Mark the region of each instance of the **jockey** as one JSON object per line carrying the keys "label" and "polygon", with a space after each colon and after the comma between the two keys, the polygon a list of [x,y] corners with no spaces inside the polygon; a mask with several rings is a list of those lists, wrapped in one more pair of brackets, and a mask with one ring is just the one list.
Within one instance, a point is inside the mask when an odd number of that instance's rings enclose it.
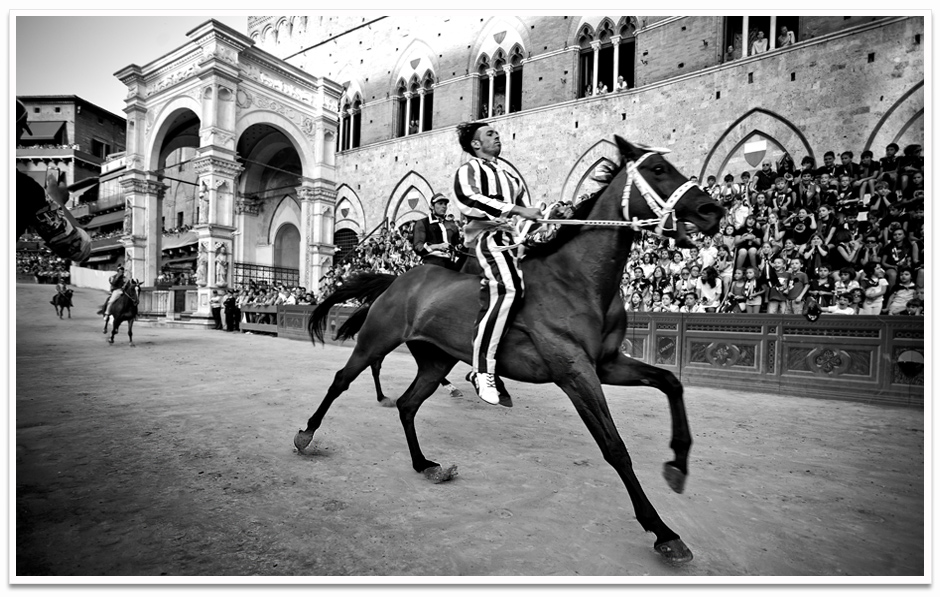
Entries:
{"label": "jockey", "polygon": [[538,208],[528,206],[527,192],[521,179],[511,170],[497,161],[501,148],[499,133],[485,123],[474,122],[457,125],[458,141],[462,149],[474,157],[459,167],[455,177],[455,193],[459,210],[469,221],[465,229],[465,244],[473,246],[484,274],[480,294],[481,308],[475,324],[472,354],[472,369],[471,380],[481,399],[490,404],[499,404],[499,396],[495,376],[497,350],[511,311],[520,304],[525,290],[515,251],[500,249],[514,244],[514,229],[509,220],[512,215],[535,221],[542,215]]}
{"label": "jockey", "polygon": [[123,290],[126,280],[124,274],[124,266],[119,266],[115,274],[114,274],[109,278],[110,290],[111,294],[102,309],[98,311],[98,314],[103,315],[106,320],[109,315],[108,309],[109,311],[110,306],[117,298],[123,294]]}

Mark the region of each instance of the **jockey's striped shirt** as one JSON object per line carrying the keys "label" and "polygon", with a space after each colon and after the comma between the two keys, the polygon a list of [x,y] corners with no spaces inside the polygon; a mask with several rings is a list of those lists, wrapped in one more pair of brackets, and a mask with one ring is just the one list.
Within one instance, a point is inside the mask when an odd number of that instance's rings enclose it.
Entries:
{"label": "jockey's striped shirt", "polygon": [[455,177],[455,193],[458,209],[467,219],[490,219],[504,217],[514,205],[528,206],[528,198],[524,184],[517,174],[497,161],[488,161],[474,157],[459,168]]}

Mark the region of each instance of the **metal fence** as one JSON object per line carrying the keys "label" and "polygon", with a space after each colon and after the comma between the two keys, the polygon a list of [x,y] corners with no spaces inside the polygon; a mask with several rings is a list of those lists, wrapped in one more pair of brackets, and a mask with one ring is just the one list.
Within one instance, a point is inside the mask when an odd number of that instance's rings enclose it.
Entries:
{"label": "metal fence", "polygon": [[299,269],[271,266],[258,264],[239,262],[234,262],[233,279],[235,284],[249,283],[249,281],[262,282],[269,284],[284,284],[288,286],[299,286]]}

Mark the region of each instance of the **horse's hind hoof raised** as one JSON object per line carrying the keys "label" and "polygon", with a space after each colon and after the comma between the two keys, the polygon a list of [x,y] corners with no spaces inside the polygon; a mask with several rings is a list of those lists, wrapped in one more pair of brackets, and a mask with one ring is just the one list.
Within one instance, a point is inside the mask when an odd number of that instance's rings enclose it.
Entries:
{"label": "horse's hind hoof raised", "polygon": [[437,466],[430,467],[422,471],[422,474],[429,480],[436,484],[451,480],[457,476],[457,465],[453,464],[445,469],[439,465]]}
{"label": "horse's hind hoof raised", "polygon": [[397,403],[397,398],[392,398],[383,395],[383,396],[378,402],[380,406],[387,407],[395,407]]}
{"label": "horse's hind hoof raised", "polygon": [[691,551],[684,543],[681,539],[677,538],[663,543],[654,545],[654,549],[664,558],[667,563],[672,564],[683,564],[693,560],[693,555]]}
{"label": "horse's hind hoof raised", "polygon": [[677,493],[683,493],[687,476],[676,467],[666,462],[663,467],[663,476],[671,489]]}
{"label": "horse's hind hoof raised", "polygon": [[300,454],[306,454],[305,450],[310,444],[313,438],[314,434],[310,432],[299,430],[295,436],[293,442],[295,447]]}

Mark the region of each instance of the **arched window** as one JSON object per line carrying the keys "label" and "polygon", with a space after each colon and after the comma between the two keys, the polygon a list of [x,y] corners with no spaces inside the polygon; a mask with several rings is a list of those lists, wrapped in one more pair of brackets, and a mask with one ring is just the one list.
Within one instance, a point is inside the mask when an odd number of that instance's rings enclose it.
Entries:
{"label": "arched window", "polygon": [[397,125],[396,136],[401,137],[405,136],[408,128],[408,118],[407,114],[408,104],[408,88],[404,80],[400,79],[397,88],[398,97],[397,104]]}
{"label": "arched window", "polygon": [[339,114],[339,125],[340,133],[337,140],[337,150],[342,151],[358,147],[360,146],[362,101],[360,95],[357,93],[352,99],[345,95],[340,99]]}
{"label": "arched window", "polygon": [[616,92],[619,77],[623,77],[627,88],[635,88],[635,43],[634,34],[636,27],[635,18],[627,17],[621,20],[621,25],[615,28],[610,19],[605,18],[598,26],[597,30],[592,29],[590,25],[584,25],[579,33],[578,42],[580,47],[579,68],[580,76],[578,98],[596,95],[606,87],[607,92]]}
{"label": "arched window", "polygon": [[[413,75],[407,85],[403,80],[399,80],[398,89],[399,94],[398,105],[398,117],[397,136],[401,137],[415,134],[427,130],[426,126],[431,122],[431,111],[425,103],[429,85],[433,87],[433,75],[429,72],[424,81],[419,80],[417,75]],[[424,107],[424,120],[422,121],[422,107]]]}
{"label": "arched window", "polygon": [[433,110],[434,88],[435,80],[433,75],[429,70],[426,74],[423,80],[423,98],[419,98],[419,102],[423,102],[423,106],[419,106],[419,113],[423,114],[421,122],[420,132],[432,130],[433,126]]}
{"label": "arched window", "polygon": [[334,243],[335,247],[334,262],[338,264],[344,262],[353,255],[355,249],[359,243],[359,238],[355,231],[347,228],[335,231],[334,236]]}
{"label": "arched window", "polygon": [[278,230],[275,238],[274,247],[274,266],[281,267],[298,269],[300,262],[300,234],[297,228],[292,224],[288,223],[281,226]]}
{"label": "arched window", "polygon": [[490,88],[491,80],[489,73],[491,67],[489,63],[489,59],[485,54],[480,57],[477,70],[480,76],[480,85],[479,89],[480,105],[480,112],[478,118],[488,118],[491,116],[490,109]]}

